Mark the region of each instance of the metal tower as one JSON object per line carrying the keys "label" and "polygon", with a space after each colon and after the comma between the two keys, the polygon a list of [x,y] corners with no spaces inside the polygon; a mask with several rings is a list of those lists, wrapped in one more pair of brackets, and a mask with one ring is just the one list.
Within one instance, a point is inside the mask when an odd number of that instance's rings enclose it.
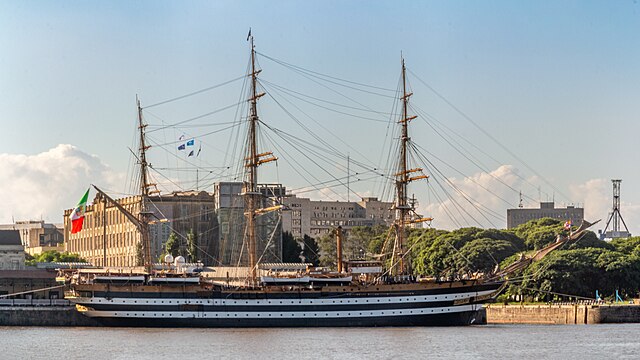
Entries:
{"label": "metal tower", "polygon": [[[618,179],[612,179],[613,187],[613,206],[611,214],[607,222],[604,230],[601,234],[601,239],[608,238],[612,239],[615,238],[625,238],[631,236],[625,222],[624,221],[620,212],[620,188],[622,180]],[[621,231],[620,221],[624,227],[625,231]],[[607,230],[610,224],[612,225],[612,229],[608,232]]]}

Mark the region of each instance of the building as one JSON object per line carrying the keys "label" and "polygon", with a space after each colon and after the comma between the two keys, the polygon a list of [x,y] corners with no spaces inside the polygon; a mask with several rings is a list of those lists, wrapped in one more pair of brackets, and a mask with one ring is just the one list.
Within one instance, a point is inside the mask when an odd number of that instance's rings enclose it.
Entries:
{"label": "building", "polygon": [[0,225],[0,230],[18,230],[20,234],[21,242],[24,247],[24,251],[32,256],[37,255],[43,252],[53,250],[63,252],[64,246],[63,225],[46,223],[41,220],[27,220],[25,221],[16,221],[14,224]]}
{"label": "building", "polygon": [[24,248],[21,242],[20,233],[18,230],[0,230],[0,270],[25,270],[25,255]]}
{"label": "building", "polygon": [[[242,194],[243,182],[219,182],[214,185],[214,200],[216,217],[219,228],[217,239],[219,259],[219,265],[225,266],[248,265],[247,247],[244,243],[245,225],[244,205],[245,200]],[[267,211],[259,214],[256,219],[256,230],[257,238],[256,249],[260,262],[280,262],[282,258],[282,222],[278,211]],[[286,189],[280,184],[258,184],[258,190],[262,195],[259,207],[264,209],[281,204]]]}
{"label": "building", "polygon": [[[64,227],[65,251],[76,254],[95,265],[115,267],[140,265],[141,252],[140,235],[136,228],[118,208],[108,202],[104,202],[97,194],[92,204],[87,206],[82,230],[74,235],[70,233],[71,227],[70,214],[73,209],[64,210]],[[213,197],[208,192],[175,192],[167,195],[149,196],[148,201],[148,210],[152,213],[149,228],[150,232],[152,260],[156,260],[162,255],[165,243],[173,231],[180,239],[185,239],[191,230],[196,235],[197,259],[207,265],[215,262],[216,256],[214,242],[217,227],[213,211]],[[133,196],[115,200],[136,217],[140,210],[141,196]]]}
{"label": "building", "polygon": [[26,270],[6,270],[0,269],[0,295],[5,295],[9,299],[62,299],[64,296],[62,288],[56,287],[56,272],[42,269]]}
{"label": "building", "polygon": [[571,220],[572,223],[577,225],[581,223],[584,218],[584,210],[585,209],[573,206],[568,206],[565,208],[555,208],[554,202],[540,202],[540,208],[527,208],[507,209],[507,228],[510,229],[534,219],[539,219],[547,217],[563,221]]}
{"label": "building", "polygon": [[346,231],[356,226],[370,226],[381,225],[390,226],[394,220],[393,203],[380,201],[375,197],[366,197],[357,202],[325,201],[316,201],[291,195],[287,195],[283,200],[284,205],[291,211],[284,211],[282,217],[283,231],[291,232],[294,237],[300,237],[306,235],[313,237],[318,237],[328,233],[340,225]]}

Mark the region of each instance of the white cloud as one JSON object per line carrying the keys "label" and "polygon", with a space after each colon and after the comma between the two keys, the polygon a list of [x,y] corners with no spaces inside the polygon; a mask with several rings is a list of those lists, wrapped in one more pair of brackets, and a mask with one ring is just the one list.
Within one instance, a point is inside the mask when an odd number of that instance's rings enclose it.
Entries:
{"label": "white cloud", "polygon": [[0,206],[0,223],[11,223],[12,219],[18,220],[41,219],[51,222],[62,223],[64,209],[73,208],[91,183],[109,189],[122,189],[125,176],[113,170],[96,156],[84,152],[72,145],[61,144],[45,152],[35,155],[13,154],[0,154],[0,198],[3,202]]}
{"label": "white cloud", "polygon": [[[432,226],[443,229],[453,229],[463,226],[473,226],[506,228],[506,209],[516,207],[519,200],[518,190],[524,187],[531,187],[524,182],[533,182],[534,178],[524,180],[518,173],[518,169],[510,165],[503,165],[489,173],[485,172],[480,172],[464,178],[458,178],[452,177],[447,180],[439,179],[430,179],[432,191],[430,198],[431,204],[422,199],[419,211],[425,216],[434,218]],[[439,182],[448,194],[447,196],[437,183]]]}
{"label": "white cloud", "polygon": [[[463,192],[465,196],[458,193],[448,184],[444,181],[440,181],[449,193],[450,197],[445,196],[432,179],[430,185],[434,190],[434,195],[430,196],[431,202],[422,201],[419,212],[426,216],[434,218],[433,226],[437,228],[452,229],[462,226],[469,226],[496,227],[502,228],[506,226],[506,209],[517,206],[519,189],[532,189],[532,185],[540,182],[536,177],[524,178],[518,174],[518,170],[510,165],[503,165],[489,173],[481,172],[465,178],[449,178],[448,181]],[[585,211],[585,218],[592,221],[602,219],[601,223],[591,230],[596,231],[604,228],[612,207],[612,188],[611,181],[607,179],[592,179],[583,183],[569,185],[569,194],[576,203],[583,204]],[[624,220],[632,234],[640,234],[640,205],[630,203],[622,201],[621,206],[621,213]],[[538,195],[530,195],[524,198],[525,207],[538,207],[537,199]],[[464,198],[472,199],[473,206]],[[436,200],[435,193],[441,198]],[[565,204],[556,204],[557,207]],[[484,216],[476,208],[480,209]],[[454,203],[461,205],[457,207]]]}

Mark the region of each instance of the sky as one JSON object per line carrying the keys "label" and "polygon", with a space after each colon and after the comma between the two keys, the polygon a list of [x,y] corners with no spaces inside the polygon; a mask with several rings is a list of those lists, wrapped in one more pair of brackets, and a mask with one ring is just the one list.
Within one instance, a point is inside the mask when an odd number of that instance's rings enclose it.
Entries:
{"label": "sky", "polygon": [[[210,191],[214,180],[233,180],[233,161],[241,158],[233,139],[243,135],[239,127],[225,130],[247,107],[229,107],[247,97],[241,80],[167,104],[155,104],[242,77],[246,73],[250,49],[246,39],[249,27],[254,35],[265,95],[260,101],[260,117],[265,124],[312,143],[322,142],[340,156],[317,154],[311,149],[266,129],[260,143],[279,157],[278,164],[260,170],[265,182],[279,182],[303,196],[341,201],[359,196],[384,196],[385,189],[374,175],[386,172],[384,145],[393,141],[389,120],[399,79],[401,53],[407,64],[413,112],[420,117],[412,122],[411,135],[431,164],[424,166],[430,182],[412,184],[410,190],[420,200],[419,212],[434,217],[434,227],[446,228],[471,225],[506,227],[506,208],[517,206],[522,191],[524,206],[537,206],[538,201],[555,200],[558,205],[584,205],[587,219],[606,219],[611,207],[611,179],[622,179],[622,214],[632,233],[640,234],[640,168],[634,165],[640,127],[640,6],[637,1],[348,1],[0,1],[0,223],[34,218],[61,223],[64,209],[72,208],[90,184],[97,184],[117,196],[131,193],[137,125],[136,95],[140,98],[153,147],[148,151],[151,163],[167,172],[154,174],[163,191],[199,187]],[[176,149],[181,135],[195,140],[202,153],[192,159]],[[334,78],[319,79],[284,66],[282,62]],[[345,185],[347,154],[350,159],[349,196]],[[230,108],[194,121],[176,124],[226,107]],[[310,186],[342,178],[335,187]],[[325,156],[317,169],[310,155]],[[328,110],[318,105],[338,105],[342,113]]]}

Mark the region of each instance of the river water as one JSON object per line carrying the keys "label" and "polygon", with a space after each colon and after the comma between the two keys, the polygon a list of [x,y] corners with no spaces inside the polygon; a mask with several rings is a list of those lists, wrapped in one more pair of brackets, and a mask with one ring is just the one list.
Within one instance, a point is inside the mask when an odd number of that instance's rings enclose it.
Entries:
{"label": "river water", "polygon": [[129,359],[180,360],[203,359],[379,359],[625,359],[640,359],[640,324],[604,325],[497,325],[454,327],[370,328],[260,329],[165,329],[0,327],[0,359],[57,359],[74,360]]}

